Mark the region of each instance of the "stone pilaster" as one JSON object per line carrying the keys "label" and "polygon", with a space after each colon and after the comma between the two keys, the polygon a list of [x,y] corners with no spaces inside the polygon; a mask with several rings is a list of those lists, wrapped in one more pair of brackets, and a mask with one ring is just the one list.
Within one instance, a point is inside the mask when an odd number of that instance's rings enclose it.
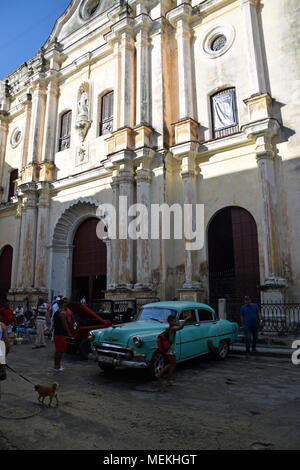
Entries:
{"label": "stone pilaster", "polygon": [[132,18],[126,16],[114,25],[111,32],[106,35],[106,40],[113,47],[114,69],[115,78],[114,83],[114,120],[112,136],[107,139],[108,147],[108,154],[114,153],[123,150],[134,148],[134,133],[133,128],[135,124],[135,51],[134,34]]}
{"label": "stone pilaster", "polygon": [[190,0],[186,2],[178,0],[177,7],[172,10],[167,14],[167,18],[176,29],[176,37],[178,49],[178,64],[179,120],[173,125],[174,129],[174,135],[175,145],[185,142],[192,141],[199,141],[198,132],[199,126],[195,119],[195,110],[194,105],[195,101],[193,81],[193,70],[191,45],[192,35],[190,24],[192,15],[192,8]]}
{"label": "stone pilaster", "polygon": [[[196,232],[196,204],[200,203],[197,196],[197,178],[198,172],[196,163],[196,159],[200,149],[200,144],[192,141],[175,146],[170,149],[175,159],[181,161],[181,175],[183,184],[184,218],[184,222],[185,232]],[[181,300],[189,300],[200,301],[203,296],[203,287],[200,281],[200,255],[199,250],[193,250],[187,249],[187,244],[193,242],[185,236],[185,281],[182,287],[179,291]],[[197,230],[201,230],[204,227],[197,227]],[[189,210],[184,206],[189,206]]]}
{"label": "stone pilaster", "polygon": [[43,146],[42,158],[42,162],[47,162],[54,163],[55,145],[55,138],[56,134],[57,118],[58,100],[59,94],[58,79],[57,72],[51,70],[50,73],[47,91],[47,99],[45,119],[44,139]]}
{"label": "stone pilaster", "polygon": [[48,260],[48,254],[49,232],[48,226],[50,205],[50,188],[48,183],[39,183],[37,188],[38,190],[37,230],[36,241],[36,253],[35,266],[34,287],[40,292],[47,292],[48,274],[48,269],[49,265]]}
{"label": "stone pilaster", "polygon": [[123,160],[120,165],[119,186],[119,194],[120,198],[127,198],[127,205],[123,207],[120,206],[119,221],[119,270],[118,289],[131,289],[132,287],[134,274],[133,269],[133,240],[128,235],[129,218],[128,211],[133,202],[134,178],[133,167],[130,161]]}
{"label": "stone pilaster", "polygon": [[19,197],[16,211],[15,216],[15,222],[14,245],[13,262],[12,269],[11,282],[11,286],[10,293],[14,294],[13,293],[17,285],[18,279],[17,280],[19,268],[19,257],[20,243],[21,229],[22,213],[21,200]]}
{"label": "stone pilaster", "polygon": [[[116,239],[110,240],[110,251],[107,252],[108,261],[110,265],[109,267],[109,277],[107,280],[107,290],[114,290],[118,284],[119,278],[119,254],[120,246],[119,248],[118,229],[118,224],[116,224]],[[114,169],[113,173],[111,185],[112,193],[112,205],[114,206],[116,213],[116,221],[119,217],[119,173],[118,169]]]}
{"label": "stone pilaster", "polygon": [[250,95],[259,94],[263,94],[267,92],[265,74],[262,55],[262,50],[258,19],[257,11],[259,0],[241,0],[241,6],[244,22],[244,29],[246,38],[248,65],[248,74],[250,82],[249,84],[250,88]]}
{"label": "stone pilaster", "polygon": [[35,263],[36,241],[37,215],[37,207],[38,195],[36,185],[33,183],[29,183],[20,186],[23,207],[22,208],[21,237],[20,242],[19,263],[17,283],[17,291],[31,293],[34,289],[34,275]]}
{"label": "stone pilaster", "polygon": [[150,195],[152,174],[151,167],[154,151],[148,149],[144,149],[139,152],[137,152],[138,166],[136,170],[137,200],[137,204],[141,204],[147,211],[144,215],[140,213],[141,218],[140,231],[140,237],[137,241],[137,275],[136,273],[137,282],[135,285],[135,290],[144,291],[149,291],[153,290],[151,271],[151,222],[150,218],[151,212],[151,193]]}
{"label": "stone pilaster", "polygon": [[4,163],[6,150],[7,141],[8,129],[8,117],[7,112],[3,111],[0,111],[0,201],[2,200],[3,194],[3,188],[2,184],[3,176]]}
{"label": "stone pilaster", "polygon": [[188,118],[195,119],[194,110],[194,100],[192,70],[191,39],[191,33],[190,22],[192,14],[192,7],[189,0],[183,3],[179,2],[178,6],[172,10],[167,14],[167,18],[172,25],[176,28],[176,37],[178,49],[179,96],[179,119],[183,119]]}
{"label": "stone pilaster", "polygon": [[[197,203],[197,196],[196,181],[197,173],[195,159],[197,155],[192,153],[182,156],[182,164],[181,173],[183,184],[183,193],[184,205],[188,205],[194,208]],[[185,282],[182,289],[188,289],[196,291],[200,291],[202,287],[199,281],[199,256],[197,251],[187,250],[186,248],[185,253]],[[196,223],[195,214],[191,211],[184,210],[184,221],[185,227],[190,227],[194,233],[196,230]],[[185,242],[186,244],[192,241],[185,238]]]}
{"label": "stone pilaster", "polygon": [[22,179],[23,182],[30,182],[36,180],[36,167],[42,160],[43,141],[44,133],[46,102],[46,84],[45,75],[42,73],[37,73],[32,82],[33,91],[32,94],[32,108],[28,150],[27,159],[27,166]]}
{"label": "stone pilaster", "polygon": [[22,159],[22,169],[26,166],[27,162],[28,148],[29,144],[29,140],[30,126],[31,121],[32,101],[32,95],[28,93],[27,92],[20,100],[23,106],[24,110],[25,116],[24,135],[22,141],[22,147],[21,151]]}
{"label": "stone pilaster", "polygon": [[282,244],[279,235],[278,227],[280,223],[280,218],[278,204],[279,196],[275,176],[274,158],[275,152],[272,141],[273,137],[277,134],[280,126],[276,120],[270,119],[254,124],[245,126],[245,131],[248,138],[256,141],[256,155],[260,184],[262,215],[262,219],[261,223],[262,229],[262,243],[264,266],[264,279],[261,285],[264,300],[283,300],[284,293],[287,283],[283,276],[284,271],[283,266],[282,252],[281,248]]}
{"label": "stone pilaster", "polygon": [[126,30],[122,32],[121,37],[120,49],[121,53],[121,95],[120,118],[120,127],[134,127],[134,65],[134,39],[131,30]]}
{"label": "stone pilaster", "polygon": [[150,115],[150,105],[151,101],[150,92],[150,45],[149,34],[152,24],[151,18],[148,15],[142,14],[136,18],[136,24],[135,28],[136,32],[136,84],[136,125],[139,126],[143,124],[149,125],[151,120]]}

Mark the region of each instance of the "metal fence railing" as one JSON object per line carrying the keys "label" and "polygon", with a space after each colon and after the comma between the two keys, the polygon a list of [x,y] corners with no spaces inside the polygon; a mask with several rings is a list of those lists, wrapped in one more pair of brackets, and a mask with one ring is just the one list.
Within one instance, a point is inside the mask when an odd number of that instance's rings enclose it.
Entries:
{"label": "metal fence railing", "polygon": [[148,303],[157,302],[161,299],[157,298],[132,298],[130,299],[99,299],[92,301],[89,305],[90,308],[96,312],[101,312],[101,316],[105,319],[111,320],[116,320],[126,322],[131,321],[135,319],[138,313],[140,308],[144,305]]}
{"label": "metal fence railing", "polygon": [[[259,306],[263,319],[263,325],[260,332],[267,333],[275,333],[279,335],[296,334],[300,333],[300,303],[261,303],[255,302]],[[241,323],[240,314],[240,308],[243,303],[227,302],[226,309],[227,319],[234,322]]]}

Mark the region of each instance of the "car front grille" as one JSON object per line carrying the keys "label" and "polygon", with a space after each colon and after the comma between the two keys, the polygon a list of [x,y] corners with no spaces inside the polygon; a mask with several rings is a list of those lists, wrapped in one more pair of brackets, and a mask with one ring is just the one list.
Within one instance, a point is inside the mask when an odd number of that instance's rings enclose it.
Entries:
{"label": "car front grille", "polygon": [[123,346],[114,345],[103,343],[95,343],[95,348],[98,354],[104,356],[106,356],[114,358],[124,359],[128,360],[132,359],[133,355],[132,351],[128,348],[122,347]]}

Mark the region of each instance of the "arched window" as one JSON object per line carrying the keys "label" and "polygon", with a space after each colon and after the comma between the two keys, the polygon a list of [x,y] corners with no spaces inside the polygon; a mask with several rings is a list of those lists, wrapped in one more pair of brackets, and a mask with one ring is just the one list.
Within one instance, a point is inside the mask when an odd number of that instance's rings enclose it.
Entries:
{"label": "arched window", "polygon": [[100,98],[100,115],[99,132],[99,136],[105,135],[106,134],[110,134],[113,130],[113,115],[114,97],[114,93],[115,92],[111,91]]}
{"label": "arched window", "polygon": [[224,137],[235,133],[239,131],[237,112],[236,101],[236,96],[234,88],[229,88],[219,92],[215,94],[211,97],[211,106],[213,129],[213,137],[215,138]]}
{"label": "arched window", "polygon": [[9,189],[8,200],[9,200],[16,195],[16,190],[17,186],[16,185],[16,181],[18,178],[18,170],[13,170],[10,174]]}
{"label": "arched window", "polygon": [[59,151],[61,151],[70,148],[71,127],[72,115],[72,111],[66,111],[61,117],[60,133],[59,144]]}

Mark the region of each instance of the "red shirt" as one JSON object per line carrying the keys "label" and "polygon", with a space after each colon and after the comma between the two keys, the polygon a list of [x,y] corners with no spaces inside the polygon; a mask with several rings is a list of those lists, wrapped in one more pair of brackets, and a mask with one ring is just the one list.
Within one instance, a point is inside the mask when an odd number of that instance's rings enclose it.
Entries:
{"label": "red shirt", "polygon": [[0,321],[2,321],[6,326],[10,326],[12,322],[13,315],[13,311],[11,308],[7,309],[5,308],[1,308],[0,311]]}

